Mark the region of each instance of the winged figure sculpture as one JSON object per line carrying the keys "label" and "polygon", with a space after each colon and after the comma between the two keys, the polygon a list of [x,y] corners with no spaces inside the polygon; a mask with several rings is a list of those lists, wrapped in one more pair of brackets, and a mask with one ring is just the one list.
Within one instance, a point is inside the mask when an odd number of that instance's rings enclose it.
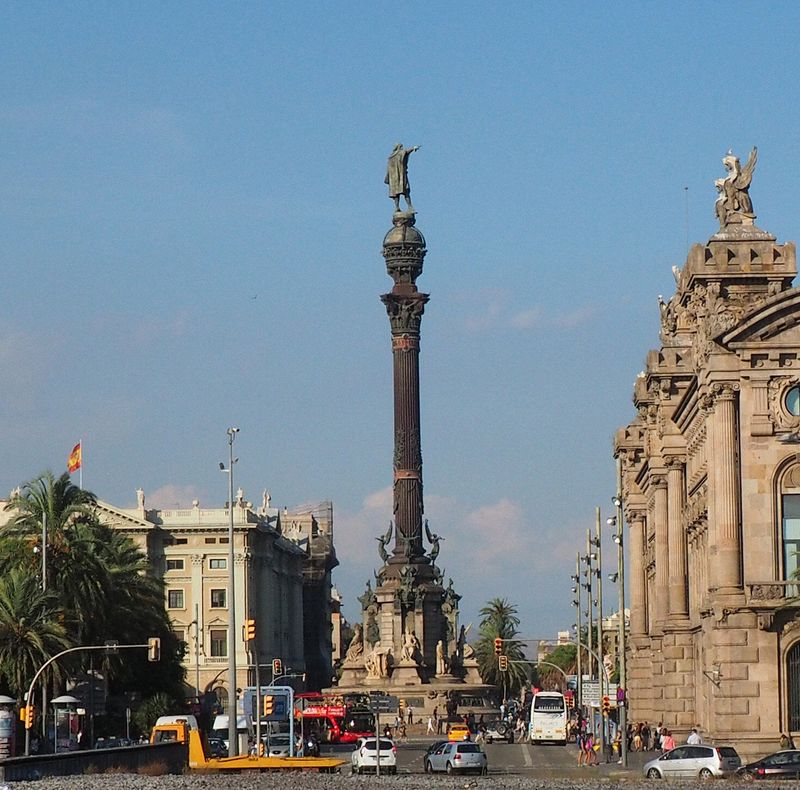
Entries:
{"label": "winged figure sculpture", "polygon": [[749,195],[749,189],[757,160],[757,148],[753,147],[747,162],[743,168],[739,159],[730,149],[722,161],[727,171],[726,177],[715,180],[715,186],[719,194],[715,203],[715,212],[723,228],[734,220],[734,214],[750,219],[754,218],[752,202]]}
{"label": "winged figure sculpture", "polygon": [[393,523],[390,521],[388,529],[386,533],[376,538],[379,543],[379,555],[384,562],[388,562],[389,556],[386,547],[391,540],[393,529]]}

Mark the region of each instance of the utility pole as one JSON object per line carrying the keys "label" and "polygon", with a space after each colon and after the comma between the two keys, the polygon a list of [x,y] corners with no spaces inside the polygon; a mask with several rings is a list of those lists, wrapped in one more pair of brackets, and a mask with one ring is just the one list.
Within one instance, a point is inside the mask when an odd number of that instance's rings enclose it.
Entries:
{"label": "utility pole", "polygon": [[[597,555],[597,567],[596,571],[597,583],[597,604],[598,608],[597,631],[597,646],[598,660],[601,665],[598,669],[598,676],[600,687],[600,695],[601,701],[607,690],[604,683],[603,662],[603,642],[602,638],[603,620],[602,573],[601,509],[598,505],[596,509],[596,528],[595,543]],[[606,752],[607,732],[607,718],[601,710],[600,731],[600,742],[602,754],[607,758]]]}
{"label": "utility pole", "polygon": [[581,608],[582,604],[581,600],[580,553],[578,552],[576,559],[576,573],[573,579],[575,583],[574,589],[577,596],[573,602],[576,606],[577,610],[577,616],[576,627],[577,631],[576,638],[577,643],[576,654],[577,688],[576,686],[577,702],[576,707],[581,707],[583,703],[582,686],[582,672],[581,653],[582,631],[582,615]]}
{"label": "utility pole", "polygon": [[619,726],[621,733],[621,762],[624,767],[628,767],[626,674],[626,633],[625,610],[625,581],[623,512],[622,503],[622,457],[620,453],[617,458],[617,491],[613,500],[616,510],[616,526],[619,596],[619,635],[618,640],[619,686],[622,693],[617,696]]}

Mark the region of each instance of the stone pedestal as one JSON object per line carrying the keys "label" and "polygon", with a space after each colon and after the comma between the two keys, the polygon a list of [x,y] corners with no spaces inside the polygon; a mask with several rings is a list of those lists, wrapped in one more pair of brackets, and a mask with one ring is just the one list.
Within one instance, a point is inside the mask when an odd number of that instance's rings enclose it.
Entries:
{"label": "stone pedestal", "polygon": [[412,661],[402,661],[393,669],[389,683],[392,687],[399,686],[417,686],[425,682],[422,672],[422,668]]}

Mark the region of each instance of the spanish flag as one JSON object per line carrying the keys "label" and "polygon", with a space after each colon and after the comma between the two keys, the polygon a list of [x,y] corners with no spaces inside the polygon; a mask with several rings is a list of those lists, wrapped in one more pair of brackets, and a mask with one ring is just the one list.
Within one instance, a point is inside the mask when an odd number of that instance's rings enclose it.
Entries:
{"label": "spanish flag", "polygon": [[79,442],[73,448],[67,460],[67,468],[70,473],[72,473],[80,469],[82,464],[82,453],[81,442]]}

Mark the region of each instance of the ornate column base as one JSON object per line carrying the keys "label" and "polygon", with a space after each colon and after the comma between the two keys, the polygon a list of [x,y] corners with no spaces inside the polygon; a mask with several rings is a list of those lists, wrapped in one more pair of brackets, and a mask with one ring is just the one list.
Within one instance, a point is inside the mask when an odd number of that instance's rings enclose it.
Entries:
{"label": "ornate column base", "polygon": [[422,672],[422,668],[413,661],[401,660],[394,668],[392,673],[390,682],[392,686],[416,686],[427,682]]}

